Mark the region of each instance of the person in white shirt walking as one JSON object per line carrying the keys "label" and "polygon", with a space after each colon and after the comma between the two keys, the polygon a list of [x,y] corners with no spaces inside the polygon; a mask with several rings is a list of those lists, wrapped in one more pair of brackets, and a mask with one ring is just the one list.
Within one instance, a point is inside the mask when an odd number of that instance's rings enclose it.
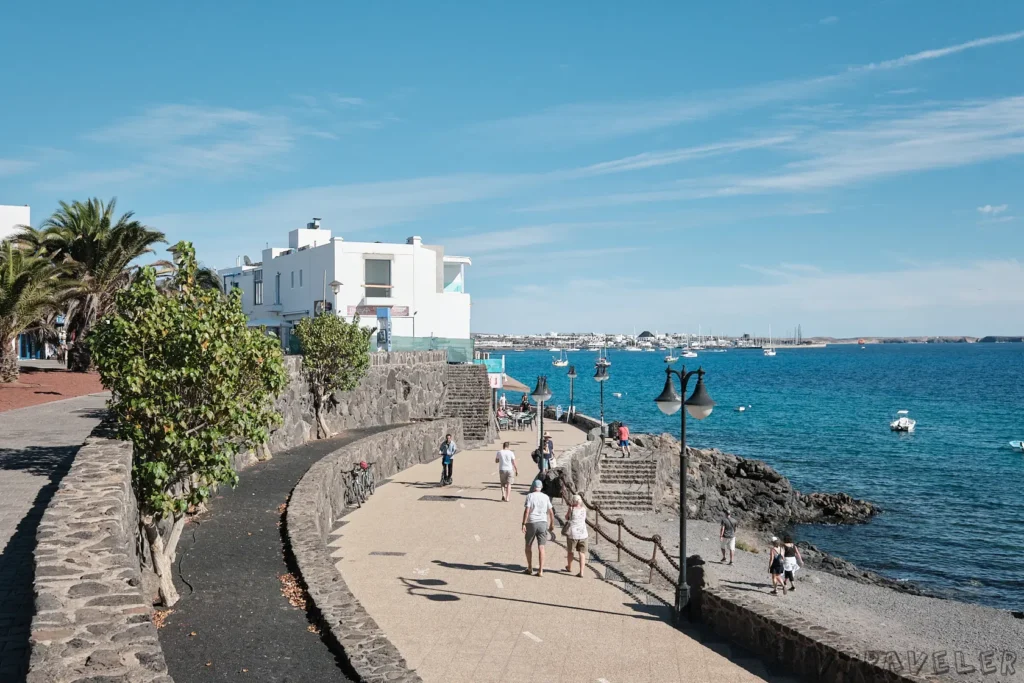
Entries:
{"label": "person in white shirt walking", "polygon": [[510,443],[507,441],[502,444],[502,449],[496,453],[495,461],[498,465],[499,475],[503,502],[510,500],[511,490],[514,483],[514,477],[518,476],[518,472],[514,453],[510,448]]}
{"label": "person in white shirt walking", "polygon": [[538,550],[538,577],[543,577],[545,553],[545,546],[550,530],[554,524],[553,506],[549,497],[542,492],[543,483],[539,480],[534,480],[532,487],[532,491],[526,498],[522,523],[522,530],[526,540],[525,550],[527,565],[526,574],[533,574],[533,562],[532,549],[533,541],[537,540]]}
{"label": "person in white shirt walking", "polygon": [[574,494],[571,499],[571,503],[566,515],[566,523],[565,528],[567,555],[567,562],[566,573],[572,573],[574,554],[578,554],[579,568],[578,577],[582,577],[585,567],[588,552],[587,545],[588,532],[586,523],[587,511],[583,504],[582,497],[578,494]]}

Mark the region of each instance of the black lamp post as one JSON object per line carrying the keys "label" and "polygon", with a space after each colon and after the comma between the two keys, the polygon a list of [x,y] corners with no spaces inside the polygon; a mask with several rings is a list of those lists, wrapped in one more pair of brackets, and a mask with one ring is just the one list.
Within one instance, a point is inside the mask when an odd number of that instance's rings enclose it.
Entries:
{"label": "black lamp post", "polygon": [[604,415],[604,384],[609,378],[606,365],[597,365],[594,379],[600,384],[600,409],[601,431],[602,437],[607,436]]}
{"label": "black lamp post", "polygon": [[567,376],[570,381],[569,409],[566,422],[568,423],[571,421],[574,410],[574,381],[577,376],[577,373],[574,365],[570,365]]}
{"label": "black lamp post", "polygon": [[547,379],[545,375],[539,375],[536,387],[530,396],[538,403],[539,423],[539,435],[541,448],[543,451],[543,436],[544,402],[548,401],[552,395],[547,383]]}
{"label": "black lamp post", "polygon": [[688,382],[693,375],[697,374],[697,383],[691,396],[685,400],[686,410],[681,412],[680,467],[680,527],[679,531],[680,567],[675,609],[677,618],[681,617],[689,603],[690,592],[687,580],[687,566],[686,537],[687,527],[686,498],[688,458],[686,442],[686,416],[688,412],[694,419],[702,420],[710,415],[715,404],[707,392],[703,377],[705,373],[702,368],[688,372],[684,367],[677,371],[666,367],[666,379],[663,392],[654,400],[658,407],[665,415],[672,415],[685,403],[676,392],[672,376],[679,376],[682,397],[686,395]]}

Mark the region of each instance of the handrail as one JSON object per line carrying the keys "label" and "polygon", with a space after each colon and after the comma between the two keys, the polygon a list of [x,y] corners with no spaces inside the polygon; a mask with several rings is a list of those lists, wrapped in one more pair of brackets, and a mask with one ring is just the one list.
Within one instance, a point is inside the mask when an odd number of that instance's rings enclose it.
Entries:
{"label": "handrail", "polygon": [[[589,503],[582,494],[579,494],[586,508],[594,510],[595,514],[595,522],[591,522],[588,515],[585,523],[601,537],[614,544],[619,553],[619,561],[622,551],[650,568],[650,580],[653,580],[653,573],[656,571],[674,587],[678,589],[678,578],[671,577],[658,565],[658,551],[662,554],[675,571],[679,571],[679,564],[671,557],[662,544],[660,536],[656,534],[649,537],[643,535],[635,531],[626,525],[622,517],[613,519],[604,513],[596,503]],[[641,557],[622,542],[622,532],[623,528],[630,535],[641,541],[654,544],[654,549],[650,558]],[[577,493],[565,477],[559,478],[562,489],[562,500],[569,500]],[[618,538],[614,539],[602,530],[600,526],[601,518],[618,528]]]}

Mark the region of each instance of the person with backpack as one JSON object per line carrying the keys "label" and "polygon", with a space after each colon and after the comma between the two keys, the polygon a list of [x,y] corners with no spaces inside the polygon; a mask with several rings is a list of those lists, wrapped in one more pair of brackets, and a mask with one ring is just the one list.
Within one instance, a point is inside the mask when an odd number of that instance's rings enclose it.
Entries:
{"label": "person with backpack", "polygon": [[784,564],[782,544],[778,537],[773,536],[769,556],[769,573],[771,577],[772,587],[772,594],[777,595],[779,586],[781,586],[783,595],[786,595],[786,587],[783,578],[784,568]]}
{"label": "person with backpack", "polygon": [[439,449],[439,453],[442,459],[442,469],[441,486],[452,485],[453,463],[454,456],[458,449],[450,432],[441,443]]}

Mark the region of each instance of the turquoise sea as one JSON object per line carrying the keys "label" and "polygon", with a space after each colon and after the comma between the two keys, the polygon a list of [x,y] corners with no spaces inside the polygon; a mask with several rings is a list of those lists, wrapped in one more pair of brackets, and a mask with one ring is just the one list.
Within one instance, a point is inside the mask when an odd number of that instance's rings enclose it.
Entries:
{"label": "turquoise sea", "polygon": [[[1024,344],[895,344],[891,345],[838,345],[820,349],[780,349],[774,358],[764,357],[759,350],[732,350],[686,359],[689,369],[704,366],[708,390],[718,406],[705,422],[688,421],[688,441],[696,447],[712,447],[770,463],[804,491],[841,491],[878,503],[885,512],[868,524],[852,526],[806,526],[797,530],[798,537],[862,566],[897,579],[908,580],[958,599],[1006,609],[1024,609],[1024,454],[1010,450],[1008,441],[1024,439]],[[679,438],[679,416],[664,417],[652,402],[665,383],[663,352],[609,352],[610,378],[605,384],[605,419],[625,421],[634,432],[668,432]],[[505,352],[507,373],[533,388],[538,374],[547,374],[553,395],[550,405],[569,406],[568,368],[553,368],[549,351]],[[577,351],[567,354],[580,375],[574,384],[578,411],[599,416],[599,386],[593,379],[596,352]],[[917,422],[915,434],[893,434],[887,426],[898,409],[907,409]],[[510,402],[520,395],[506,391]]]}

